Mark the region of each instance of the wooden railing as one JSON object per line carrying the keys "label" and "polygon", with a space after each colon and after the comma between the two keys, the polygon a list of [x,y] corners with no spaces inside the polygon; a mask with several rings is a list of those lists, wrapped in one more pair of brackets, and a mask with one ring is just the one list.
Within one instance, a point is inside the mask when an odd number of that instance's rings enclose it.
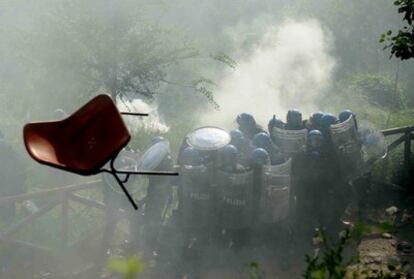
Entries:
{"label": "wooden railing", "polygon": [[71,185],[50,189],[37,191],[37,192],[4,197],[0,197],[0,205],[5,205],[17,203],[21,203],[25,201],[46,200],[45,205],[41,207],[22,219],[6,228],[4,231],[0,232],[0,240],[34,249],[47,250],[34,244],[16,240],[12,238],[15,234],[28,226],[40,217],[46,214],[57,206],[61,205],[62,223],[61,231],[62,241],[62,246],[67,247],[68,235],[69,213],[69,201],[73,201],[91,207],[100,209],[104,209],[105,205],[101,202],[89,200],[90,199],[77,195],[75,192],[83,190],[98,188],[101,184],[101,180],[97,180],[80,184]]}
{"label": "wooden railing", "polygon": [[404,163],[405,183],[409,183],[411,160],[411,141],[414,140],[414,126],[407,126],[403,127],[400,127],[382,130],[383,135],[387,137],[388,136],[393,136],[402,134],[402,135],[388,145],[388,153],[396,148],[401,144],[404,144]]}
{"label": "wooden railing", "polygon": [[[127,218],[126,212],[121,209],[110,208],[102,202],[98,200],[94,200],[76,193],[84,190],[97,189],[103,185],[101,179],[88,182],[64,186],[45,190],[40,190],[36,192],[11,196],[0,197],[0,205],[20,204],[26,201],[39,201],[35,203],[40,207],[36,208],[26,216],[20,220],[16,221],[7,227],[0,231],[0,242],[6,243],[15,247],[23,248],[33,252],[38,255],[45,255],[46,257],[53,257],[57,254],[51,248],[43,247],[30,242],[16,239],[15,234],[25,229],[30,229],[29,226],[37,219],[59,206],[61,211],[61,226],[59,234],[60,238],[57,249],[60,254],[67,252],[69,254],[75,250],[82,249],[84,244],[89,244],[96,241],[98,235],[102,234],[102,238],[96,247],[96,251],[87,251],[93,255],[95,263],[83,272],[94,274],[94,278],[98,278],[107,256],[106,252],[110,244],[114,232],[117,226],[118,221],[108,217],[108,212],[116,211],[116,217]],[[68,244],[70,228],[70,202],[74,202],[85,206],[88,208],[94,208],[99,210],[105,214],[105,218],[104,223],[86,233],[74,243]]]}
{"label": "wooden railing", "polygon": [[400,137],[388,145],[388,151],[391,151],[401,144],[404,143],[404,162],[406,166],[409,166],[411,154],[411,142],[414,138],[414,126],[405,126],[407,127],[403,127],[393,128],[380,131],[385,135],[383,136],[390,136],[395,135],[402,134]]}

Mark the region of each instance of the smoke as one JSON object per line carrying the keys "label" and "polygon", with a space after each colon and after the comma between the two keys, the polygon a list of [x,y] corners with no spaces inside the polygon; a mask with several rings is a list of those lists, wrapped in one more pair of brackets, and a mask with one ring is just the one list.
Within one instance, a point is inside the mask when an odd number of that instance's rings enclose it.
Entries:
{"label": "smoke", "polygon": [[158,113],[158,109],[156,104],[149,104],[141,99],[128,100],[117,98],[117,105],[119,110],[126,112],[148,113],[150,115],[146,117],[124,116],[125,122],[131,133],[137,133],[138,131],[155,132],[164,133],[168,132],[169,128],[163,121]]}
{"label": "smoke", "polygon": [[242,112],[252,113],[259,122],[266,123],[274,113],[280,118],[284,118],[288,108],[297,108],[306,114],[311,112],[317,108],[317,100],[321,93],[329,87],[335,64],[334,58],[329,54],[330,46],[329,36],[323,31],[317,20],[299,21],[288,20],[279,26],[271,25],[265,29],[259,42],[250,54],[239,59],[236,69],[220,81],[216,93],[216,100],[220,106],[220,110],[204,116],[200,122],[228,127],[238,114]]}

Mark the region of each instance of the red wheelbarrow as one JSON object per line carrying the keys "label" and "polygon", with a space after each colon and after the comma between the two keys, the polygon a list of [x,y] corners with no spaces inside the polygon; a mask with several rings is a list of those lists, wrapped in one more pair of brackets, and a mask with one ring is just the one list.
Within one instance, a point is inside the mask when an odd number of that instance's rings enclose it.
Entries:
{"label": "red wheelbarrow", "polygon": [[[115,169],[114,162],[118,154],[127,144],[131,138],[127,128],[120,114],[143,116],[147,116],[149,114],[137,113],[120,113],[110,97],[102,94],[97,96],[67,118],[60,121],[40,122],[29,123],[24,126],[23,132],[25,147],[32,158],[40,163],[71,172],[82,175],[94,175],[102,172],[106,172],[112,174],[135,209],[139,208],[124,185],[128,180],[130,175],[179,175],[175,172],[149,171],[134,171]],[[109,170],[103,167],[109,161]],[[126,176],[122,179],[118,176],[121,174]]]}

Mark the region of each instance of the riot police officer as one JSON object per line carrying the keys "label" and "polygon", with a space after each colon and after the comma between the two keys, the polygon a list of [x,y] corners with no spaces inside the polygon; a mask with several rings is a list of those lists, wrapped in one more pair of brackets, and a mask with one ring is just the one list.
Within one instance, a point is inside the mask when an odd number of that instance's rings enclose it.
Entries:
{"label": "riot police officer", "polygon": [[338,116],[339,122],[344,122],[350,118],[348,117],[354,116],[354,115],[351,110],[347,109],[346,109],[342,111],[341,111]]}
{"label": "riot police officer", "polygon": [[268,125],[268,129],[271,140],[278,146],[282,145],[274,135],[274,128],[284,129],[285,127],[285,123],[280,119],[275,116],[277,115],[273,115],[272,119],[269,120]]}
{"label": "riot police officer", "polygon": [[211,182],[212,178],[210,174],[210,166],[205,164],[199,151],[192,147],[186,147],[182,153],[182,164],[180,167],[180,182],[178,195],[179,201],[178,213],[181,219],[180,223],[181,223],[188,237],[195,237],[200,241],[206,241],[209,237],[210,232],[212,196]]}
{"label": "riot police officer", "polygon": [[291,109],[287,111],[286,122],[285,129],[290,130],[300,130],[304,128],[304,126],[302,118],[302,114],[299,110],[295,109]]}
{"label": "riot police officer", "polygon": [[235,129],[230,131],[230,135],[231,139],[230,143],[238,149],[240,155],[239,156],[239,160],[241,164],[245,167],[248,167],[250,154],[253,149],[253,147],[249,140],[246,139],[241,131],[237,129]]}
{"label": "riot police officer", "polygon": [[349,195],[349,186],[345,183],[335,154],[331,149],[326,147],[326,141],[324,136],[320,130],[310,130],[307,139],[307,144],[305,153],[297,155],[292,162],[292,190],[296,200],[294,217],[295,219],[295,228],[300,245],[307,249],[311,249],[311,239],[315,228],[321,228],[325,229],[330,237],[336,238],[339,228],[340,222],[340,218],[344,211],[347,204],[346,202]]}
{"label": "riot police officer", "polygon": [[320,111],[316,112],[315,112],[311,115],[309,123],[309,127],[307,127],[309,131],[314,129],[317,130],[321,130],[322,126],[321,122],[322,118],[324,115],[324,113]]}
{"label": "riot police officer", "polygon": [[355,127],[358,131],[358,127],[357,123],[356,116],[351,110],[347,109],[346,109],[342,111],[341,111],[338,116],[339,122],[342,123],[349,119],[352,115],[354,121]]}
{"label": "riot police officer", "polygon": [[254,227],[255,234],[260,241],[262,237],[262,231],[258,224],[259,213],[261,193],[262,193],[265,181],[264,182],[263,170],[265,166],[270,166],[271,162],[269,153],[263,148],[255,148],[250,155],[250,159],[251,167],[253,171],[253,201],[254,199],[253,214],[255,220]]}
{"label": "riot police officer", "polygon": [[214,196],[214,189],[211,187],[213,178],[211,168],[212,163],[206,165],[203,160],[202,156],[198,150],[190,146],[188,146],[181,151],[181,163],[179,171],[179,179],[178,198],[179,204],[175,214],[178,218],[178,226],[182,234],[182,254],[180,255],[184,264],[185,273],[198,274],[200,269],[202,253],[210,243],[211,236],[214,226],[217,222],[215,218],[217,217]]}
{"label": "riot police officer", "polygon": [[222,246],[239,248],[245,245],[248,238],[248,232],[253,220],[253,202],[252,198],[253,190],[253,171],[248,171],[238,163],[238,158],[239,152],[235,146],[230,144],[223,147],[222,151],[223,155],[223,164],[221,168],[217,173],[217,183],[218,187],[217,192],[217,198],[219,211],[217,217],[218,222],[222,236],[218,241],[223,243]]}
{"label": "riot police officer", "polygon": [[273,115],[272,119],[269,120],[268,125],[268,131],[271,136],[273,132],[273,128],[277,128],[284,129],[285,125],[285,123],[280,119],[275,116],[277,115]]}
{"label": "riot police officer", "polygon": [[237,116],[236,121],[239,126],[238,130],[239,129],[247,139],[252,140],[255,134],[259,133],[260,132],[264,132],[263,128],[260,127],[256,122],[254,118],[251,114],[247,113],[242,113]]}
{"label": "riot police officer", "polygon": [[327,132],[330,126],[335,124],[339,121],[338,120],[333,114],[329,113],[325,113],[321,118],[320,120],[321,132]]}
{"label": "riot police officer", "polygon": [[266,150],[269,154],[270,156],[271,164],[274,165],[280,164],[284,162],[284,157],[282,153],[279,149],[272,141],[270,137],[267,133],[263,132],[256,134],[253,139],[253,145],[258,148],[262,148]]}
{"label": "riot police officer", "polygon": [[[147,193],[145,197],[144,210],[144,239],[148,247],[155,250],[157,248],[158,238],[161,228],[163,222],[163,218],[168,207],[171,196],[171,181],[174,177],[164,176],[148,176],[148,184]],[[158,150],[154,149],[154,160],[160,160],[160,163],[155,166],[156,167],[150,170],[159,171],[172,171],[174,168],[174,163],[170,153],[159,152],[160,155],[156,155]],[[159,144],[161,149],[162,146],[167,146],[169,151],[169,145],[168,141],[162,137],[154,137],[151,141],[153,147]],[[145,165],[145,158],[143,158],[143,165]],[[162,156],[162,158],[157,158],[158,156]]]}
{"label": "riot police officer", "polygon": [[246,170],[239,162],[239,151],[234,145],[230,144],[229,144],[222,148],[222,170],[227,172],[236,173],[240,173],[246,171]]}

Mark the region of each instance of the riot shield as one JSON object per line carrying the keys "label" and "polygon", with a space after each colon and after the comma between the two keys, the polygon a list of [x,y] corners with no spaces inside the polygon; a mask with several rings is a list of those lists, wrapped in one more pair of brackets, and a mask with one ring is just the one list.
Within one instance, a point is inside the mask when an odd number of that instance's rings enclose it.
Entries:
{"label": "riot shield", "polygon": [[274,127],[272,131],[272,136],[275,142],[281,149],[285,154],[294,154],[303,152],[305,150],[307,133],[307,129],[295,130],[287,130]]}
{"label": "riot shield", "polygon": [[182,223],[187,229],[194,230],[208,230],[211,215],[212,205],[212,196],[211,177],[208,172],[209,168],[205,165],[199,166],[182,166],[180,170],[181,191],[181,195],[179,195],[179,209],[181,213]]}
{"label": "riot shield", "polygon": [[367,124],[364,124],[359,130],[359,135],[362,145],[362,154],[364,162],[367,168],[376,161],[382,159],[386,157],[388,153],[388,146],[385,138],[383,134],[379,131]]}
{"label": "riot shield", "polygon": [[330,126],[329,130],[331,137],[332,142],[335,148],[339,154],[350,155],[360,152],[361,145],[360,144],[354,118],[351,116],[345,121],[341,123]]}
{"label": "riot shield", "polygon": [[168,140],[163,140],[165,141],[158,142],[150,146],[143,154],[139,162],[138,169],[141,170],[151,171],[156,169],[168,155],[170,152],[170,146]]}
{"label": "riot shield", "polygon": [[249,227],[253,221],[253,171],[249,171],[241,173],[231,173],[218,170],[217,174],[218,186],[218,202],[219,206],[218,223],[222,228],[231,229],[240,229]]}
{"label": "riot shield", "polygon": [[187,143],[194,148],[198,150],[207,151],[217,150],[221,148],[230,143],[231,138],[228,132],[222,129],[217,127],[208,126],[206,127],[202,127],[195,130],[187,135]]}
{"label": "riot shield", "polygon": [[347,180],[352,180],[358,177],[362,174],[362,166],[361,145],[355,123],[355,120],[353,116],[350,116],[347,120],[339,124],[331,125],[329,129],[331,141],[338,156],[340,165],[343,172]]}
{"label": "riot shield", "polygon": [[271,165],[263,166],[263,183],[261,191],[259,209],[259,221],[263,223],[276,223],[286,219],[289,213],[290,189],[291,158],[286,162],[279,165]]}

